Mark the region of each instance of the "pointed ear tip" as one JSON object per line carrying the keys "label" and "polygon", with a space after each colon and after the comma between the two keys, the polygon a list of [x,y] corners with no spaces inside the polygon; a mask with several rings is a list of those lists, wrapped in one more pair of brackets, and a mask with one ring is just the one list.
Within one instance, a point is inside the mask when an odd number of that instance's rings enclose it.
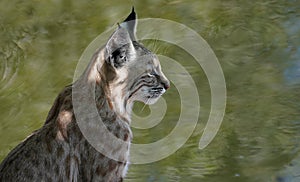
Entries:
{"label": "pointed ear tip", "polygon": [[132,20],[136,20],[137,15],[136,14],[134,10],[134,7],[131,8],[133,8],[132,11],[128,16],[123,22],[132,21]]}
{"label": "pointed ear tip", "polygon": [[135,13],[134,6],[132,6],[132,13]]}

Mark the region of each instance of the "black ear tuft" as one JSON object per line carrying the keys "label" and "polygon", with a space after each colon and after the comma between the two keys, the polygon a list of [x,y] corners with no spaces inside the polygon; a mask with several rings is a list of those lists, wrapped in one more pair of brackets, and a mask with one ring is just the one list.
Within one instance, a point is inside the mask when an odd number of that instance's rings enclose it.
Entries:
{"label": "black ear tuft", "polygon": [[137,22],[136,18],[137,20],[137,15],[134,10],[134,7],[132,7],[132,11],[131,12],[128,16],[121,24],[121,26],[125,28],[128,32],[132,41],[136,41],[136,28]]}
{"label": "black ear tuft", "polygon": [[132,11],[129,15],[124,21],[125,22],[129,21],[136,20],[136,14],[134,10],[134,5],[132,8]]}

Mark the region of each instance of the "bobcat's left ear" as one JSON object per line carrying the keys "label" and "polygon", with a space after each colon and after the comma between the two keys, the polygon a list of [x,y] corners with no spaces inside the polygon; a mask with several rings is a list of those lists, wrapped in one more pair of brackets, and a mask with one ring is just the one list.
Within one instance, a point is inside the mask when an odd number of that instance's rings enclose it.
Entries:
{"label": "bobcat's left ear", "polygon": [[121,23],[120,26],[125,28],[128,32],[132,41],[136,41],[136,30],[137,22],[136,18],[137,20],[137,15],[134,10],[134,7],[132,7],[132,11],[129,15],[124,21],[124,22]]}
{"label": "bobcat's left ear", "polygon": [[132,42],[129,34],[127,30],[120,26],[118,28],[113,34],[108,41],[106,45],[106,61],[111,65],[116,68],[122,67],[129,59],[130,56],[134,54],[134,50]]}
{"label": "bobcat's left ear", "polygon": [[134,47],[132,41],[136,40],[135,36],[136,28],[136,12],[135,14],[134,9],[133,7],[131,14],[126,18],[124,22],[119,25],[117,29],[113,34],[108,41],[106,45],[106,51],[107,55],[106,60],[109,64],[116,68],[119,68],[123,66],[129,59],[133,54],[134,56]]}

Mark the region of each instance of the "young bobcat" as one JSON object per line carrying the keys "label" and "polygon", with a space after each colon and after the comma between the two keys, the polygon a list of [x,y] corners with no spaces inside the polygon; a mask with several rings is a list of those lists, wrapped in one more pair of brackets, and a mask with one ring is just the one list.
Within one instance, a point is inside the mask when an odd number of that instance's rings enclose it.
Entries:
{"label": "young bobcat", "polygon": [[[131,13],[124,22],[120,24],[116,30],[109,39],[105,46],[97,51],[82,76],[74,83],[63,90],[56,99],[50,111],[43,127],[36,131],[9,153],[0,166],[0,180],[5,182],[14,181],[103,181],[122,181],[126,173],[127,165],[129,156],[129,147],[132,136],[130,128],[130,118],[133,102],[137,100],[149,104],[153,103],[170,87],[169,82],[162,72],[160,66],[158,59],[154,54],[137,42],[135,37],[136,19],[136,15],[133,8]],[[73,92],[75,87],[80,89],[89,88],[93,88],[94,95],[92,99],[96,103],[97,111],[103,123],[111,134],[120,139],[126,143],[123,148],[119,148],[119,153],[118,160],[112,159],[108,156],[97,151],[87,140],[83,135],[76,120],[74,109],[75,109],[74,100],[75,92]],[[76,99],[85,97],[87,95],[81,94],[76,94]],[[85,125],[89,128],[88,121]]]}

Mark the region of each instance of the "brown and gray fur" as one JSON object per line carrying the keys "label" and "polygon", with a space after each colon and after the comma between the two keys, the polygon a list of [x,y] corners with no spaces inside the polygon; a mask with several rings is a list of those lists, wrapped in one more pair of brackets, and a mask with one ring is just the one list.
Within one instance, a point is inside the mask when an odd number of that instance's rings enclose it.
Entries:
{"label": "brown and gray fur", "polygon": [[[10,152],[0,165],[0,181],[8,182],[13,181],[108,181],[122,181],[126,174],[127,166],[129,158],[129,148],[132,135],[130,128],[130,118],[133,102],[137,100],[149,104],[154,103],[169,87],[169,82],[162,72],[156,55],[137,42],[135,37],[136,19],[136,15],[134,9],[126,20],[119,25],[117,29],[109,39],[105,46],[97,51],[83,74],[76,82],[71,85],[66,87],[57,97],[48,115],[45,123],[40,129],[36,131]],[[76,121],[72,100],[74,100],[74,87],[85,89],[93,88],[94,95],[93,100],[96,104],[98,112],[105,126],[112,134],[127,143],[123,147],[119,149],[119,161],[110,158],[97,151],[86,139],[83,135]],[[80,92],[75,97],[85,97],[85,92]],[[86,127],[92,127],[87,124]]]}

